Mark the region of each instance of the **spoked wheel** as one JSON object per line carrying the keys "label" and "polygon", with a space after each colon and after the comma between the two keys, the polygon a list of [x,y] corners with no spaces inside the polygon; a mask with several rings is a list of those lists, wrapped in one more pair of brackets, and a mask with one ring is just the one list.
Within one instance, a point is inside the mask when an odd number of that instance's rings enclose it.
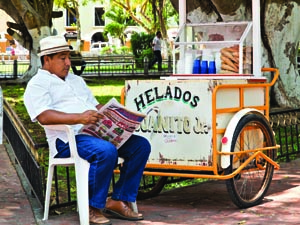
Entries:
{"label": "spoked wheel", "polygon": [[[232,200],[239,208],[247,208],[258,204],[261,202],[271,183],[274,170],[274,166],[269,163],[264,159],[260,157],[256,157],[237,175],[230,179],[226,180],[227,189]],[[252,150],[264,147],[270,147],[275,145],[275,141],[273,133],[268,121],[262,116],[255,114],[250,114],[244,116],[239,122],[233,136],[231,148],[231,152],[242,152],[246,150]],[[255,152],[249,152],[247,153],[243,153],[231,156],[231,165],[225,170],[225,174],[229,174],[233,172]],[[269,158],[274,159],[275,155],[275,150],[263,151]]]}
{"label": "spoked wheel", "polygon": [[157,196],[162,190],[167,181],[168,177],[149,176],[144,175],[142,178],[141,184],[139,189],[137,199],[140,200],[141,200]]}

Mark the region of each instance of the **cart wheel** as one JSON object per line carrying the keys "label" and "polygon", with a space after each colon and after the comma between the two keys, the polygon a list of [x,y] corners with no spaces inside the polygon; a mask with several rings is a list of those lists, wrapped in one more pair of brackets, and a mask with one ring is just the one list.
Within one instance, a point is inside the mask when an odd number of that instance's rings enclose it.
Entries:
{"label": "cart wheel", "polygon": [[[244,168],[241,173],[230,179],[226,180],[227,189],[232,200],[239,208],[247,208],[259,204],[261,202],[271,183],[274,170],[274,166],[264,160],[263,158],[257,157]],[[235,130],[232,141],[231,152],[241,152],[244,150],[255,149],[263,147],[275,146],[275,141],[273,133],[268,121],[262,116],[255,114],[250,114],[244,116],[239,122]],[[254,153],[245,153],[243,154],[231,156],[231,165],[225,170],[225,174],[230,174]],[[276,150],[269,150],[264,152],[269,158],[274,159]]]}
{"label": "cart wheel", "polygon": [[160,193],[167,181],[168,177],[149,176],[143,176],[142,179],[141,184],[139,188],[137,199],[140,200],[141,200],[157,196]]}

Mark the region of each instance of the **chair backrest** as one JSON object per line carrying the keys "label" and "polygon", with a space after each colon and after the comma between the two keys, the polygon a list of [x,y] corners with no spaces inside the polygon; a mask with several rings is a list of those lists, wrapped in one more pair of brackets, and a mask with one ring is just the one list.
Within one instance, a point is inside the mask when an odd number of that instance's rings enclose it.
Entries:
{"label": "chair backrest", "polygon": [[[49,129],[59,131],[65,131],[67,135],[69,143],[70,149],[70,158],[74,158],[79,157],[77,151],[75,136],[73,129],[70,125],[60,124],[56,124],[58,125],[40,125],[45,129]],[[50,153],[50,157],[52,158],[55,157],[51,155],[51,150],[52,148],[56,148],[55,146],[48,142],[49,143]],[[56,152],[56,149],[55,150]]]}

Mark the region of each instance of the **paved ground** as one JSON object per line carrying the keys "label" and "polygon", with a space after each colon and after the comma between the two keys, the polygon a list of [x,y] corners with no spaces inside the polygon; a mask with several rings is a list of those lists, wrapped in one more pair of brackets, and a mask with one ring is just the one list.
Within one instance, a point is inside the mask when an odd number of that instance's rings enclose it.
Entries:
{"label": "paved ground", "polygon": [[4,145],[0,145],[0,225],[29,225],[36,224],[35,218],[32,209],[29,199],[24,190],[22,186],[19,178],[15,169],[15,168],[9,158]]}
{"label": "paved ground", "polygon": [[[277,225],[300,224],[300,170],[298,169],[300,165],[300,160],[285,164],[281,164],[281,169],[276,171],[270,188],[262,204],[245,210],[238,209],[231,201],[225,187],[224,181],[213,181],[206,183],[178,189],[162,193],[158,197],[138,202],[139,210],[144,214],[145,220],[138,222],[132,222],[115,219],[112,219],[113,224],[120,225],[148,224],[159,225],[175,225],[192,224],[197,225],[208,224],[212,225],[217,224],[236,224],[257,225],[268,224]],[[44,224],[55,225],[79,225],[78,216],[76,212],[65,212],[59,215],[51,214],[47,222],[42,222],[42,209],[27,190],[28,188],[24,180],[22,175],[18,176],[18,166],[15,166],[14,161],[9,159],[6,148],[10,154],[9,148],[5,145],[0,145],[0,225],[31,225],[36,224],[40,225]]]}

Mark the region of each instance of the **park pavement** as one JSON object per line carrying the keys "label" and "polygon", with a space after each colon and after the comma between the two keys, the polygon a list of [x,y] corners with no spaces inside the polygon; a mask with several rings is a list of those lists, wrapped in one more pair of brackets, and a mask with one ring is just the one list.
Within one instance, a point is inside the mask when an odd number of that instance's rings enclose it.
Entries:
{"label": "park pavement", "polygon": [[[235,206],[229,198],[224,181],[212,181],[187,187],[179,188],[161,193],[156,197],[138,202],[139,211],[144,214],[145,220],[136,222],[120,220],[111,217],[112,223],[118,225],[143,225],[147,224],[156,225],[182,225],[186,224],[201,225],[207,224],[211,225],[218,224],[262,225],[266,224],[279,225],[300,224],[300,160],[296,160],[289,163],[284,163],[280,164],[281,168],[275,172],[273,180],[264,200],[260,205],[246,209],[240,209]],[[32,195],[23,174],[19,169],[9,145],[5,142],[0,148],[0,225],[79,225],[78,214],[74,211],[64,211],[59,209],[55,212],[51,213],[47,222],[42,221],[42,208],[36,201]]]}

